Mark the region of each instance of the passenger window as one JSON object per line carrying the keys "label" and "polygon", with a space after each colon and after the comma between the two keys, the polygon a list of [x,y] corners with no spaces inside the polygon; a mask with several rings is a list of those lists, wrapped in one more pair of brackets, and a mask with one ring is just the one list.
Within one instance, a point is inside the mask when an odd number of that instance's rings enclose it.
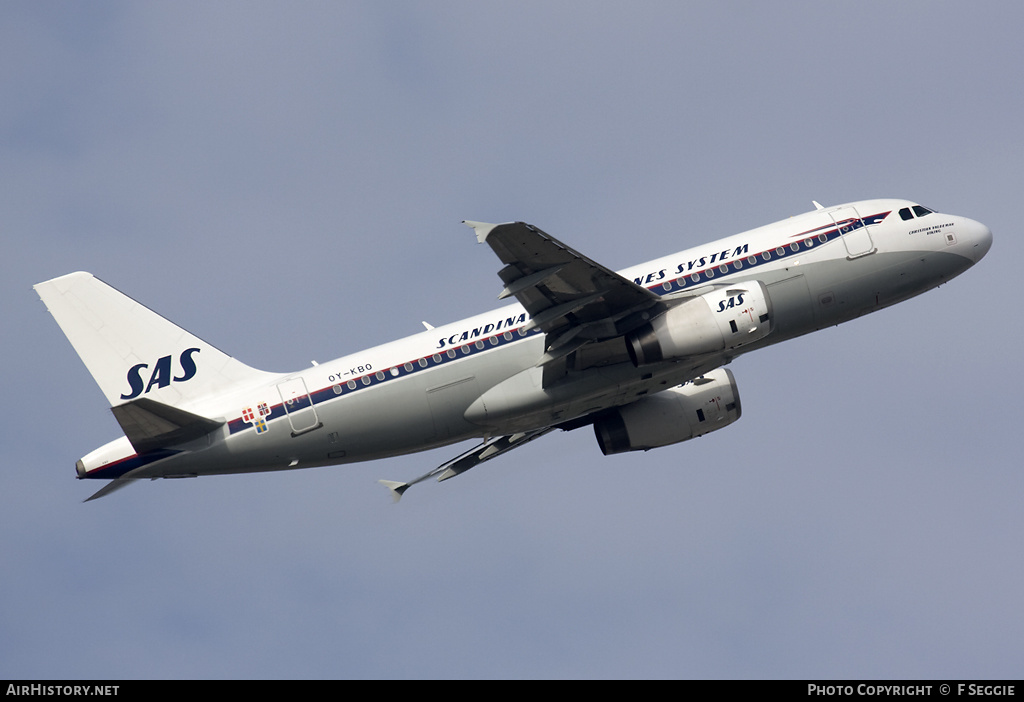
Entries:
{"label": "passenger window", "polygon": [[904,221],[909,220],[913,218],[913,214],[911,212],[910,208],[903,208],[899,210],[899,214]]}

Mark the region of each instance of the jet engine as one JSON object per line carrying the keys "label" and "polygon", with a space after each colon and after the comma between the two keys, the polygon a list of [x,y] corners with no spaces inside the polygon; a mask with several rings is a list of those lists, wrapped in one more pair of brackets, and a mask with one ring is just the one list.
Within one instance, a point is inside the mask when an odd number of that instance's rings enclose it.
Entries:
{"label": "jet engine", "polygon": [[684,301],[627,335],[626,339],[628,353],[635,366],[740,347],[761,339],[770,333],[773,323],[773,315],[770,297],[764,284],[759,281],[751,281],[742,285],[717,289],[695,298]]}
{"label": "jet engine", "polygon": [[595,434],[604,455],[640,450],[647,450],[684,441],[724,427],[736,421],[742,415],[737,387],[732,373],[726,369],[718,369],[680,386],[669,389],[605,413],[594,424]]}

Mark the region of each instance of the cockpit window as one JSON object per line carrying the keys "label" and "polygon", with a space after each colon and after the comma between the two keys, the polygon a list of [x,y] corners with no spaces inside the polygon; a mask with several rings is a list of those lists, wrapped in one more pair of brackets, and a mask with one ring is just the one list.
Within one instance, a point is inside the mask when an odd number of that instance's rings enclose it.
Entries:
{"label": "cockpit window", "polygon": [[906,207],[899,210],[899,214],[904,221],[912,219],[915,215],[918,217],[922,217],[935,212],[935,211],[923,206],[917,205],[913,205],[912,208]]}

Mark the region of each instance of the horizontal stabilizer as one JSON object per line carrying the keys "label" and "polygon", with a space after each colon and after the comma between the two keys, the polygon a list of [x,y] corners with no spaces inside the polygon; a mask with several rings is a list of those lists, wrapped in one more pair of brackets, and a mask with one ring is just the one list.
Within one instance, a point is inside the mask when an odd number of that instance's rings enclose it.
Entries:
{"label": "horizontal stabilizer", "polygon": [[87,502],[99,499],[138,481],[140,474],[144,471],[144,467],[140,467],[126,473],[118,478],[112,480],[84,501]]}
{"label": "horizontal stabilizer", "polygon": [[136,479],[124,477],[112,480],[108,483],[106,485],[84,501],[87,502],[95,500],[110,494],[115,491],[127,486],[132,483],[136,482]]}
{"label": "horizontal stabilizer", "polygon": [[213,420],[146,398],[142,398],[110,408],[126,436],[139,455],[158,449],[189,442],[207,435],[221,426],[225,422]]}

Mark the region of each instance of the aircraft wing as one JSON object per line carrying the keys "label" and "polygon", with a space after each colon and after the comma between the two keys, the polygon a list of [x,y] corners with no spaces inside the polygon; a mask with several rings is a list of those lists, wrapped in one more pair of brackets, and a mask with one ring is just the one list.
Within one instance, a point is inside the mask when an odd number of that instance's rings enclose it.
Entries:
{"label": "aircraft wing", "polygon": [[505,265],[498,273],[505,286],[498,299],[514,296],[532,317],[525,330],[540,328],[546,333],[544,363],[563,357],[588,343],[610,339],[623,335],[662,311],[662,303],[657,295],[582,255],[534,226],[521,222],[498,224],[464,221],[476,231],[478,241],[488,244]]}
{"label": "aircraft wing", "polygon": [[554,430],[556,427],[552,426],[536,430],[504,436],[491,437],[468,451],[421,476],[409,482],[382,480],[377,481],[392,490],[393,499],[396,503],[408,488],[431,477],[438,476],[436,481],[440,482],[456,476],[484,462],[525,444]]}

